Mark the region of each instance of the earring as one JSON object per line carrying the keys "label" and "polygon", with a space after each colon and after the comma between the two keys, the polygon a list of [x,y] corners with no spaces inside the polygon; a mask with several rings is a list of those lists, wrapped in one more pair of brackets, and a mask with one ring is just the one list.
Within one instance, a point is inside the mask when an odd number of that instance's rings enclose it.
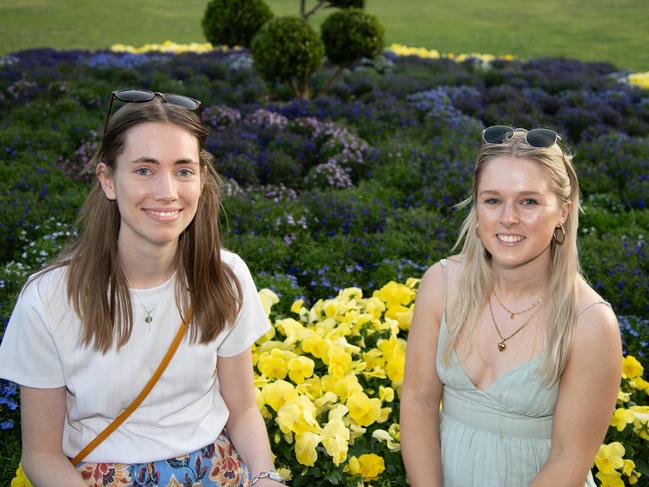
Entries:
{"label": "earring", "polygon": [[[552,237],[554,241],[557,245],[562,245],[565,241],[566,237],[566,233],[563,224],[558,227],[556,227],[553,233],[553,237]],[[561,234],[561,238],[557,238],[557,233],[556,231],[557,229],[561,231],[560,236]]]}
{"label": "earring", "polygon": [[479,227],[479,221],[476,225],[475,230],[476,235],[480,240]]}

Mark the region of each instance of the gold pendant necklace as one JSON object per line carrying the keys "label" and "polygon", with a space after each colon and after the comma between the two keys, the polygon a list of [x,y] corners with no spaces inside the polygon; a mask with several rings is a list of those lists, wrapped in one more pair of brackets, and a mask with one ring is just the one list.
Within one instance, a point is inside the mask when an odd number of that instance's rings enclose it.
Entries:
{"label": "gold pendant necklace", "polygon": [[489,309],[492,320],[495,328],[501,340],[497,344],[499,352],[505,351],[507,347],[506,342],[518,333],[532,320],[539,310],[539,308],[517,329],[510,335],[504,338],[500,331],[496,322],[491,303],[491,299],[489,299],[488,304]]}
{"label": "gold pendant necklace", "polygon": [[494,291],[493,293],[501,307],[510,314],[510,319],[514,319],[516,315],[523,314],[534,309],[535,308],[542,302],[542,297],[539,297],[531,306],[524,310],[517,312],[512,311],[507,308],[503,303],[498,296]]}
{"label": "gold pendant necklace", "polygon": [[135,295],[136,298],[139,303],[144,310],[145,314],[144,321],[148,326],[153,320],[153,318],[151,314],[155,308],[155,306],[149,310],[145,307],[143,303],[137,295]]}

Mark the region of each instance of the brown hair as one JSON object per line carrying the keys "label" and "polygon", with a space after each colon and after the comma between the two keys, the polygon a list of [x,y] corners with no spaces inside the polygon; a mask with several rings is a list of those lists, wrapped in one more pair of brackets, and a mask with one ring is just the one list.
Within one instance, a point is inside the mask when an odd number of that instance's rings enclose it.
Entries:
{"label": "brown hair", "polygon": [[455,248],[463,243],[461,254],[463,262],[457,294],[463,298],[458,300],[453,317],[448,324],[448,336],[443,357],[447,364],[464,327],[470,327],[474,325],[493,287],[493,275],[490,256],[475,231],[478,222],[475,204],[481,176],[486,164],[495,157],[508,156],[530,159],[546,169],[550,179],[552,189],[558,197],[561,205],[573,203],[564,225],[565,239],[562,245],[558,245],[553,237],[551,244],[551,262],[549,272],[550,279],[543,303],[548,303],[547,315],[549,325],[545,358],[539,370],[543,381],[549,385],[558,380],[566,364],[573,339],[577,320],[577,283],[581,274],[578,257],[577,242],[580,191],[577,176],[572,163],[572,156],[561,149],[558,144],[545,148],[532,147],[525,142],[525,132],[517,130],[511,138],[500,144],[483,144],[477,156],[474,172],[472,195],[457,206],[462,207],[470,206],[470,210],[463,223]]}
{"label": "brown hair", "polygon": [[[236,275],[221,259],[221,245],[219,231],[219,211],[220,207],[219,186],[220,180],[213,167],[213,156],[204,148],[208,133],[195,114],[179,106],[154,99],[150,102],[125,104],[111,118],[101,144],[85,170],[94,170],[97,163],[102,162],[113,172],[118,157],[123,151],[128,130],[140,124],[152,122],[175,124],[195,136],[199,143],[199,162],[204,183],[194,219],[180,236],[176,256],[176,302],[181,315],[185,317],[191,303],[193,316],[190,336],[191,342],[209,343],[229,324],[233,323],[241,305],[241,287]],[[79,235],[66,251],[46,267],[46,271],[67,265],[67,295],[82,323],[81,343],[104,353],[115,345],[119,348],[129,340],[133,324],[133,313],[128,284],[120,264],[117,245],[121,219],[117,203],[106,198],[97,179],[80,211],[77,221]]]}

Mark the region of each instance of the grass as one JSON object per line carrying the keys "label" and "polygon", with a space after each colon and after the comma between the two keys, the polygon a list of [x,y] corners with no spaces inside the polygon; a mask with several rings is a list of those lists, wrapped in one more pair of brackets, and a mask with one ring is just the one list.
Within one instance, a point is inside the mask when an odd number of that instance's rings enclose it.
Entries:
{"label": "grass", "polygon": [[[378,16],[386,28],[386,42],[433,48],[446,52],[478,52],[498,54],[510,53],[520,57],[561,56],[590,61],[607,61],[634,71],[649,71],[649,59],[646,54],[646,34],[649,30],[649,2],[634,0],[547,0],[543,2],[523,2],[512,0],[410,0],[406,3],[389,0],[366,0],[366,8]],[[0,54],[31,47],[78,48],[103,48],[119,42],[134,45],[171,40],[178,42],[204,41],[200,21],[206,4],[206,0],[141,0],[137,2],[118,0],[107,2],[96,0],[0,0]],[[266,0],[277,15],[298,14],[300,0]],[[322,9],[312,20],[317,26],[329,12]],[[314,6],[315,0],[307,0],[307,6]]]}

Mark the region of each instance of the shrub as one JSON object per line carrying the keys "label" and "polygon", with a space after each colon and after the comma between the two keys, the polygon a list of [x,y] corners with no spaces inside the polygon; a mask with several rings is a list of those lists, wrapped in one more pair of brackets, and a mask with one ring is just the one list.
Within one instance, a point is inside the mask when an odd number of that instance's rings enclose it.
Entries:
{"label": "shrub", "polygon": [[253,38],[262,26],[274,16],[264,0],[211,0],[207,5],[202,22],[203,31],[207,40],[215,46],[220,45],[249,47]]}
{"label": "shrub", "polygon": [[294,17],[283,17],[270,20],[261,28],[252,41],[251,47],[255,66],[265,80],[270,83],[278,81],[287,82],[296,96],[309,97],[308,78],[320,67],[323,53],[322,41],[304,18]]}
{"label": "shrub", "polygon": [[378,56],[383,48],[383,41],[384,29],[376,17],[358,8],[351,8],[338,11],[330,15],[323,23],[321,27],[321,32],[327,58],[333,64],[341,66],[347,66],[363,57],[372,59]]}

